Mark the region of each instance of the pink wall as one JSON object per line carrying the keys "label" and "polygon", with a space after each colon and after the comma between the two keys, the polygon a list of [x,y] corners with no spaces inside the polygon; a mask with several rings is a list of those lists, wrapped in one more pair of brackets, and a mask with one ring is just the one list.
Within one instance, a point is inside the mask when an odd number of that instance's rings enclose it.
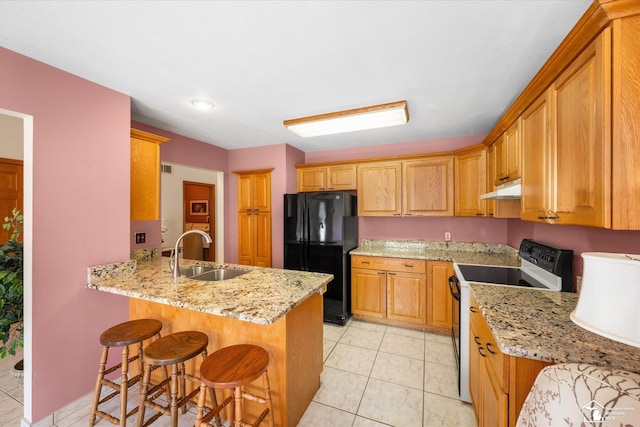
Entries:
{"label": "pink wall", "polygon": [[583,267],[583,261],[581,256],[582,252],[606,252],[640,254],[640,231],[616,231],[586,227],[553,225],[523,221],[516,219],[511,219],[508,224],[508,244],[517,248],[523,238],[529,238],[574,251],[574,275],[582,275]]}
{"label": "pink wall", "polygon": [[386,144],[353,148],[312,152],[306,153],[305,162],[310,163],[344,160],[353,160],[389,156],[396,156],[450,151],[480,143],[486,135],[482,134],[457,137],[444,138],[412,142]]}
{"label": "pink wall", "polygon": [[274,168],[271,178],[272,182],[272,267],[282,268],[283,262],[283,196],[291,186],[291,173],[290,169],[296,162],[300,163],[302,156],[298,150],[292,149],[285,144],[280,144],[247,149],[229,150],[228,175],[225,179],[228,184],[229,202],[225,206],[227,237],[225,241],[225,256],[227,262],[236,263],[238,250],[237,239],[237,176],[231,172],[235,171]]}
{"label": "pink wall", "polygon": [[[227,171],[228,150],[158,128],[140,122],[132,121],[130,127],[169,138],[167,142],[161,144],[160,156],[162,161],[223,172]],[[151,248],[158,248],[162,246],[161,221],[137,221],[131,223],[130,240],[132,249]],[[135,232],[146,232],[146,244],[135,244]],[[224,192],[225,205],[227,204],[228,192],[225,187]]]}
{"label": "pink wall", "polygon": [[507,222],[503,219],[481,218],[443,217],[417,217],[407,218],[385,217],[359,217],[358,228],[359,239],[366,238],[384,239],[444,241],[444,231],[452,232],[452,242],[480,242],[502,244],[507,244]]}
{"label": "pink wall", "polygon": [[109,326],[128,319],[128,299],[86,289],[88,266],[129,259],[129,147],[130,101],[129,97],[0,47],[0,107],[33,116],[33,171],[26,170],[25,174],[33,173],[33,218],[26,218],[33,223],[33,252],[32,319],[33,347],[24,349],[32,354],[32,394],[24,399],[32,402],[32,412],[25,414],[27,420],[37,421],[93,390],[101,348],[98,339],[101,332]]}

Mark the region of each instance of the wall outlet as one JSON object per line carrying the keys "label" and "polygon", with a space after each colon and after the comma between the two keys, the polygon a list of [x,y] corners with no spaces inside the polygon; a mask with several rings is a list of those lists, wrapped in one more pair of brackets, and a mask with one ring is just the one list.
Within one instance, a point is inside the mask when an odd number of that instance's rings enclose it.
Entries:
{"label": "wall outlet", "polygon": [[450,242],[451,240],[451,232],[448,232],[448,231],[444,233],[444,238],[446,242]]}
{"label": "wall outlet", "polygon": [[136,244],[140,244],[145,243],[146,239],[146,233],[140,232],[136,232],[135,235],[135,242]]}

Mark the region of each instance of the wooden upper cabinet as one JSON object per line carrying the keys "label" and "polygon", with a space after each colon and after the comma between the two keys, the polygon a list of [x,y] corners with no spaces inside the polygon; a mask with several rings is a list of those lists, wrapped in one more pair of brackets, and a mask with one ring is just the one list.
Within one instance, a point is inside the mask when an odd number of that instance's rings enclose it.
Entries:
{"label": "wooden upper cabinet", "polygon": [[521,220],[542,221],[544,217],[548,215],[552,199],[552,185],[555,181],[555,159],[554,138],[552,134],[551,123],[554,105],[552,98],[553,90],[547,90],[521,116],[522,169]]}
{"label": "wooden upper cabinet", "polygon": [[480,199],[480,195],[486,193],[486,170],[487,166],[486,153],[486,147],[482,146],[455,154],[455,216],[485,216],[486,212],[486,202]]}
{"label": "wooden upper cabinet", "polygon": [[347,191],[356,189],[357,175],[357,171],[356,164],[347,164],[345,165],[319,166],[315,167],[299,167],[297,170],[297,188],[298,192],[326,191]]}
{"label": "wooden upper cabinet", "polygon": [[169,140],[157,135],[131,128],[130,139],[130,150],[131,154],[130,161],[130,216],[132,221],[147,221],[160,219],[160,144]]}
{"label": "wooden upper cabinet", "polygon": [[611,228],[611,134],[610,130],[611,116],[611,29],[607,28],[591,43],[555,82],[552,88],[556,106],[552,125],[555,129],[555,189],[552,181],[550,209],[544,220],[565,224]]}
{"label": "wooden upper cabinet", "polygon": [[357,188],[358,194],[358,216],[402,216],[402,163],[399,161],[392,162],[383,162],[365,163],[358,165],[358,184]]}
{"label": "wooden upper cabinet", "polygon": [[271,168],[267,171],[255,171],[255,173],[250,173],[236,172],[238,175],[238,211],[245,211],[249,209],[264,211],[271,211]]}
{"label": "wooden upper cabinet", "polygon": [[511,181],[520,177],[520,143],[519,122],[517,119],[507,130],[499,140],[495,144],[495,179],[494,184],[499,185]]}
{"label": "wooden upper cabinet", "polygon": [[403,162],[402,190],[403,204],[403,216],[453,216],[454,194],[454,165],[453,156],[442,156],[440,157],[428,157],[423,159]]}

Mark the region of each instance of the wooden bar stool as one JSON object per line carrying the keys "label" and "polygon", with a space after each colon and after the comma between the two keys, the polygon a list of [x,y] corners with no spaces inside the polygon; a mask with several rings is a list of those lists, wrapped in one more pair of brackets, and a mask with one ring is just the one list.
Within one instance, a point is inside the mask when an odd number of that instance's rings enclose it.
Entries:
{"label": "wooden bar stool", "polygon": [[[182,407],[182,414],[186,413],[188,402],[200,392],[200,388],[196,386],[190,394],[186,395],[185,379],[200,385],[200,379],[185,372],[184,362],[193,358],[201,353],[203,360],[207,357],[208,338],[206,334],[196,331],[184,331],[168,335],[155,341],[144,349],[144,370],[138,415],[138,427],[147,426],[155,421],[162,415],[170,415],[172,427],[178,426],[178,409]],[[159,384],[150,386],[150,377],[152,369],[159,366],[166,367],[171,366],[170,377],[165,377]],[[165,406],[156,402],[157,398],[168,391],[169,403]],[[158,412],[144,423],[145,407],[151,408]],[[210,389],[211,399],[214,405],[217,405],[214,390]]]}
{"label": "wooden bar stool", "polygon": [[[163,325],[159,320],[151,319],[139,319],[125,322],[114,326],[104,331],[99,338],[103,348],[95,390],[89,426],[95,425],[97,417],[105,419],[114,424],[126,426],[126,419],[138,411],[137,405],[131,412],[127,412],[127,405],[128,389],[141,380],[143,369],[143,341],[155,336],[156,339],[160,338],[160,331]],[[120,417],[118,418],[98,409],[99,406],[117,396],[120,395]],[[112,367],[106,368],[108,354],[110,347],[122,347],[122,361]],[[120,385],[104,377],[117,369],[121,369],[121,382]],[[135,377],[129,379],[129,363],[138,360],[139,372]],[[100,399],[103,385],[114,389],[112,393]],[[138,353],[129,358],[129,345],[137,344]]]}
{"label": "wooden bar stool", "polygon": [[[219,426],[219,415],[223,408],[230,404],[233,419],[229,424],[235,427],[248,426],[259,426],[266,418],[269,426],[274,427],[274,417],[268,375],[269,356],[266,350],[256,345],[242,344],[222,348],[206,358],[200,367],[201,387],[201,392],[198,405],[198,414],[196,420],[196,427],[210,426],[209,422],[215,415]],[[204,414],[205,404],[203,391],[207,386],[216,389],[233,389],[234,393],[206,415]],[[248,424],[243,418],[243,399],[264,404],[266,407],[259,416],[252,424]],[[244,387],[259,378],[262,375],[264,396],[257,396],[244,391]]]}

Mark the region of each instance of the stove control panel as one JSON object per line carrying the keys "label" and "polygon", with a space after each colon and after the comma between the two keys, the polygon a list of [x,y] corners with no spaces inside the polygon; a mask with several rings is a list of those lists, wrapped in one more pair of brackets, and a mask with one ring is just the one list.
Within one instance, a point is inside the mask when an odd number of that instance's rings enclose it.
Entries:
{"label": "stove control panel", "polygon": [[519,254],[521,258],[545,270],[558,276],[562,277],[562,290],[572,292],[572,277],[573,251],[568,249],[564,249],[527,239],[523,239],[520,246]]}

